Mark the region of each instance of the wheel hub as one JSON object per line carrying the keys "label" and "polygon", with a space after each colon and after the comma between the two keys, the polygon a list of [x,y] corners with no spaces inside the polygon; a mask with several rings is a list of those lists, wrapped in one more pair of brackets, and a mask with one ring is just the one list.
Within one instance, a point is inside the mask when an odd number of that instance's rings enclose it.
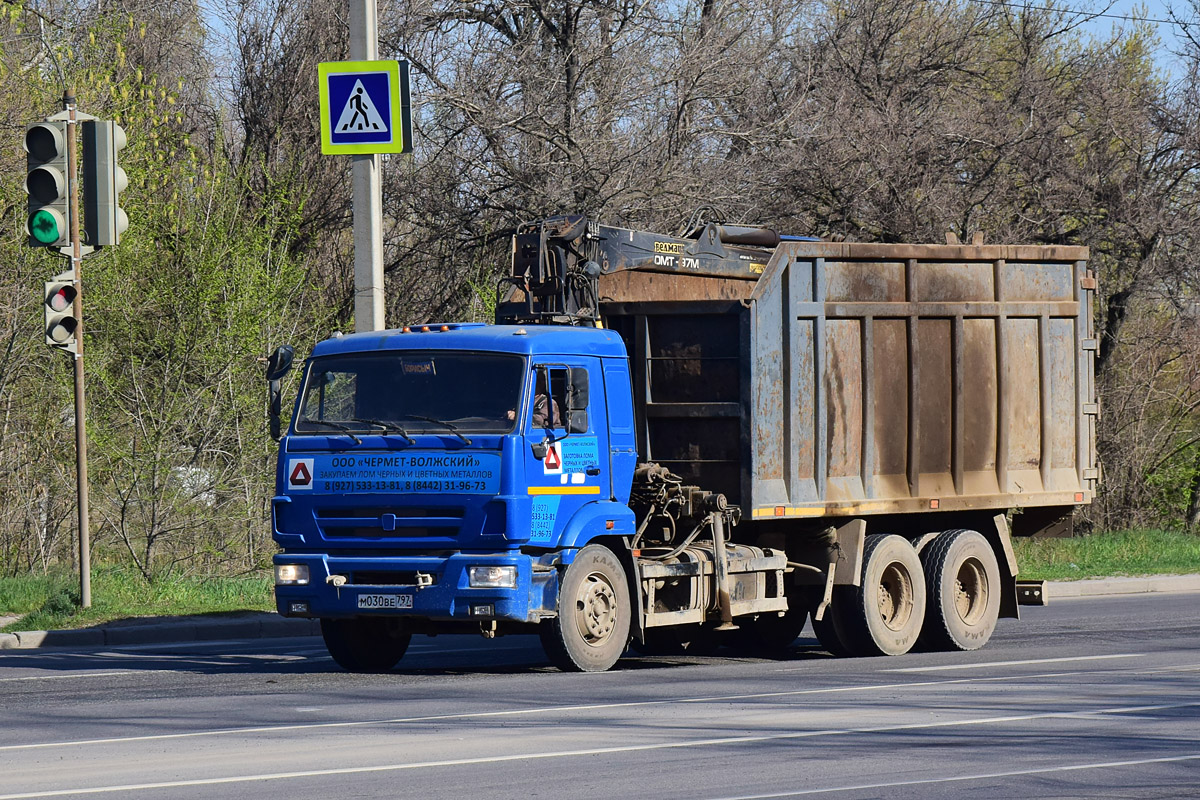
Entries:
{"label": "wheel hub", "polygon": [[878,608],[880,619],[890,630],[901,631],[907,623],[912,613],[914,603],[912,583],[906,571],[901,564],[893,563],[884,570],[880,580],[878,596]]}
{"label": "wheel hub", "polygon": [[954,604],[958,616],[967,624],[976,624],[986,609],[989,591],[986,574],[981,564],[975,558],[964,561],[955,578]]}
{"label": "wheel hub", "polygon": [[611,635],[617,623],[617,603],[615,591],[602,574],[594,573],[587,576],[581,588],[576,610],[576,618],[580,633],[584,641],[589,645],[600,646]]}

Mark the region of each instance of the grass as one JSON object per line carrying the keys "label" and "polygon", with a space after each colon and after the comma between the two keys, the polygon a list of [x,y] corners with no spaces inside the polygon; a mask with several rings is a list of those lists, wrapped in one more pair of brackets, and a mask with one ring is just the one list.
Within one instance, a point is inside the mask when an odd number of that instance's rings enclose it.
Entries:
{"label": "grass", "polygon": [[136,572],[120,566],[104,565],[93,567],[91,581],[92,605],[87,610],[79,609],[79,584],[77,575],[71,573],[0,578],[0,616],[24,616],[0,630],[49,630],[87,627],[119,619],[243,611],[274,611],[272,575],[268,572],[240,577],[185,577],[163,578],[150,585]]}
{"label": "grass", "polygon": [[[78,576],[68,573],[0,578],[0,616],[25,616],[1,630],[49,630],[86,627],[125,618],[274,610],[271,575],[268,571],[244,577],[167,577],[150,585],[137,573],[123,566],[103,565],[92,569],[92,607],[80,610]],[[1141,530],[1099,534],[1071,539],[1016,539],[1014,545],[1022,579],[1063,580],[1117,576],[1200,573],[1200,535],[1158,530]]]}
{"label": "grass", "polygon": [[1014,543],[1021,578],[1037,580],[1067,580],[1102,577],[1200,573],[1200,536],[1177,531],[1138,530],[1094,534],[1089,536],[1066,539],[1016,539]]}

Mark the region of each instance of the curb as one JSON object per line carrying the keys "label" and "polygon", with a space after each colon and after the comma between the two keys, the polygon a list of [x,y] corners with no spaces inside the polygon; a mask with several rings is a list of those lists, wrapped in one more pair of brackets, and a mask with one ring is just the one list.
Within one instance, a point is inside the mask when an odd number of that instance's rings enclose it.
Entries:
{"label": "curb", "polygon": [[1087,597],[1151,593],[1200,592],[1200,575],[1165,575],[1144,577],[1125,577],[1047,582],[1047,599]]}
{"label": "curb", "polygon": [[86,629],[43,631],[22,631],[0,634],[0,650],[29,649],[48,647],[76,647],[121,646],[178,642],[214,641],[231,638],[242,639],[315,636],[320,634],[319,620],[287,618],[265,612],[260,614],[245,615],[229,618],[182,618],[178,621],[166,623],[130,624],[118,624]]}
{"label": "curb", "polygon": [[[315,636],[320,634],[319,619],[283,618],[275,613],[262,612],[226,617],[185,617],[173,622],[127,622],[86,629],[0,633],[0,651],[57,647],[92,647],[265,638]],[[1200,592],[1200,575],[1172,575],[1168,576],[1128,577],[1047,582],[1047,600],[1152,593]]]}

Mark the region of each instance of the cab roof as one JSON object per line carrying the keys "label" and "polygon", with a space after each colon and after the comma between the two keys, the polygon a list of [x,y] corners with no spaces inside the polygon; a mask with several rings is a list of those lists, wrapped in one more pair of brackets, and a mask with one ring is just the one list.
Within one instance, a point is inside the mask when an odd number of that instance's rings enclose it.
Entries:
{"label": "cab roof", "polygon": [[493,325],[481,323],[431,323],[390,330],[336,335],[315,345],[311,357],[378,351],[439,350],[459,350],[509,353],[523,356],[557,354],[626,357],[626,351],[621,339],[614,331],[604,329],[551,325]]}

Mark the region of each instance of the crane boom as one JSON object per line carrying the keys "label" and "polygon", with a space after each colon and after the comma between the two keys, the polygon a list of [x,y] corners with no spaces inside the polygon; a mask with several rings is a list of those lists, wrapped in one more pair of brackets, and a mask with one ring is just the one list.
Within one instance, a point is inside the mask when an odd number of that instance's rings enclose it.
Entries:
{"label": "crane boom", "polygon": [[564,215],[521,224],[513,238],[511,275],[501,280],[496,317],[498,323],[596,324],[599,319],[597,279],[621,271],[643,271],[755,281],[784,237],[767,228],[723,225],[709,222],[680,237],[602,225],[581,215]]}

